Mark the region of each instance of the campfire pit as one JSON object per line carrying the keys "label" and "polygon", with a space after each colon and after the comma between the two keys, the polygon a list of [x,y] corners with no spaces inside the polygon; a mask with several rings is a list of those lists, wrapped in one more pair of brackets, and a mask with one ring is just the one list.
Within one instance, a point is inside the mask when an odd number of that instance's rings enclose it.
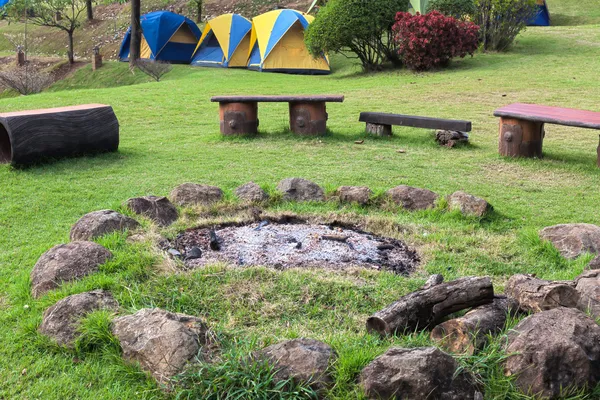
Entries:
{"label": "campfire pit", "polygon": [[419,264],[419,255],[400,240],[375,235],[358,230],[318,224],[298,223],[279,223],[264,221],[240,226],[224,226],[213,229],[207,228],[200,228],[188,230],[182,233],[173,241],[170,253],[183,259],[189,269],[217,263],[225,263],[236,266],[266,266],[281,269],[300,267],[312,267],[336,269],[351,267],[360,267],[379,270],[389,270],[399,274],[408,274]]}

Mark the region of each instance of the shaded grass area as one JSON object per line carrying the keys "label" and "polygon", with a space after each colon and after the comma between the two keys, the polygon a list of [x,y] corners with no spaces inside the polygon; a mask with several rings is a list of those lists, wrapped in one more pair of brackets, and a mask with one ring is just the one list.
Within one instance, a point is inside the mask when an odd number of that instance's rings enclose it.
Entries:
{"label": "shaded grass area", "polygon": [[[108,331],[111,315],[95,314],[85,320],[82,339],[75,350],[58,349],[35,332],[45,309],[67,295],[99,288],[111,290],[127,313],[147,306],[202,316],[222,339],[224,362],[230,362],[240,382],[270,371],[240,366],[240,356],[285,338],[310,337],[331,343],[341,357],[334,367],[336,383],[328,397],[340,399],[361,398],[355,381],[362,367],[389,347],[429,345],[428,335],[418,334],[382,339],[364,332],[365,317],[421,285],[429,273],[442,273],[449,279],[467,275],[491,275],[499,292],[508,276],[518,272],[534,273],[545,279],[571,279],[581,272],[591,257],[565,261],[552,246],[539,240],[537,230],[552,224],[568,222],[597,223],[600,178],[595,164],[598,139],[594,131],[548,125],[543,160],[507,160],[497,156],[497,123],[493,109],[517,101],[597,110],[600,99],[597,77],[600,36],[594,2],[549,2],[551,13],[582,18],[587,25],[527,29],[511,52],[504,54],[483,54],[454,62],[449,70],[423,74],[398,71],[362,75],[357,65],[334,55],[334,74],[327,77],[294,76],[176,66],[161,83],[149,82],[140,74],[132,75],[125,64],[110,63],[93,74],[88,66],[42,95],[0,100],[4,111],[100,102],[113,105],[121,125],[121,145],[118,153],[60,161],[21,170],[0,166],[0,313],[0,392],[0,398],[158,398],[194,395],[194,391],[164,392],[137,368],[123,363]],[[378,196],[399,183],[425,187],[445,195],[461,189],[490,200],[495,212],[481,221],[438,209],[412,214],[390,206],[343,206],[333,202],[322,204],[293,204],[274,200],[269,212],[292,212],[363,221],[375,232],[406,240],[423,255],[422,267],[411,277],[361,270],[340,272],[309,270],[274,271],[266,268],[234,269],[219,265],[177,275],[148,241],[128,244],[124,235],[112,235],[99,241],[116,255],[99,273],[33,301],[30,295],[29,273],[40,255],[54,245],[68,241],[69,228],[83,213],[108,208],[122,210],[126,198],[148,194],[167,195],[175,185],[188,181],[218,185],[226,191],[226,203],[210,210],[185,210],[177,225],[159,232],[172,238],[179,230],[196,225],[202,217],[228,219],[235,187],[252,179],[273,194],[277,181],[294,175],[312,179],[331,192],[339,185],[368,185]],[[224,138],[219,134],[217,106],[207,101],[211,95],[256,94],[343,93],[347,101],[328,106],[330,135],[322,138],[297,138],[287,131],[287,104],[260,105],[261,134],[253,138]],[[357,117],[360,111],[379,111],[473,120],[472,145],[454,149],[437,147],[429,131],[399,127],[391,139],[366,138]],[[488,399],[521,398],[500,369],[502,339],[497,339],[478,356],[461,361],[481,376]],[[205,372],[219,377],[219,363]],[[157,231],[146,220],[143,229]],[[353,141],[364,138],[366,143],[357,146]]]}

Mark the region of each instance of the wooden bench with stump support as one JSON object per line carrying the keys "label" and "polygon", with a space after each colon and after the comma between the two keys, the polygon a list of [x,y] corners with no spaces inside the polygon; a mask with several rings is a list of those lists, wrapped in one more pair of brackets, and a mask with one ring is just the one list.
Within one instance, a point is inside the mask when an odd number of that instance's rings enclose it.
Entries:
{"label": "wooden bench with stump support", "polygon": [[79,106],[0,113],[0,163],[9,163],[15,166],[22,166],[36,163],[47,159],[80,155],[92,153],[116,151],[119,145],[119,123],[111,106],[98,104],[90,104]]}
{"label": "wooden bench with stump support", "polygon": [[[542,157],[542,146],[545,135],[544,124],[552,124],[593,129],[600,129],[600,112],[538,105],[534,104],[515,103],[494,111],[494,116],[500,117],[499,128],[499,154],[503,156],[518,157]],[[600,158],[597,164],[600,168]]]}
{"label": "wooden bench with stump support", "polygon": [[292,132],[303,135],[320,135],[326,133],[326,125],[328,118],[326,107],[326,102],[344,102],[344,96],[328,95],[316,95],[314,96],[220,96],[212,97],[210,101],[219,103],[220,123],[221,133],[225,135],[240,134],[253,134],[257,133],[259,123],[258,116],[258,102],[289,102],[290,126]]}
{"label": "wooden bench with stump support", "polygon": [[470,121],[443,119],[419,116],[415,116],[375,112],[362,112],[358,121],[366,123],[366,133],[382,136],[392,136],[392,126],[401,126],[452,131],[461,132],[471,132],[472,125]]}

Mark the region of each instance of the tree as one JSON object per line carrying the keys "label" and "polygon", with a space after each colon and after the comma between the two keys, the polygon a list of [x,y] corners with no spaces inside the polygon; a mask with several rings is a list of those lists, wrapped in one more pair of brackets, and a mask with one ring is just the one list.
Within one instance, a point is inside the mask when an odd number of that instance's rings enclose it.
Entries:
{"label": "tree", "polygon": [[8,4],[7,11],[8,16],[19,21],[24,14],[33,25],[44,26],[59,29],[67,33],[68,37],[69,45],[68,55],[69,63],[74,64],[74,31],[81,26],[79,18],[86,9],[86,0],[13,0]]}
{"label": "tree", "polygon": [[86,0],[87,16],[87,20],[89,21],[93,20],[93,4],[92,0]]}
{"label": "tree", "polygon": [[131,0],[131,28],[130,51],[129,58],[130,68],[133,70],[137,61],[139,60],[141,51],[141,35],[142,35],[140,18],[141,16],[141,9],[140,0]]}
{"label": "tree", "polygon": [[396,13],[400,11],[407,11],[409,6],[409,0],[329,0],[325,6],[320,9],[313,23],[309,25],[305,36],[308,49],[314,57],[325,53],[338,52],[350,57],[348,50],[360,60],[364,70],[377,70],[386,62],[390,61],[395,64],[401,63],[393,39],[392,27]]}
{"label": "tree", "polygon": [[202,23],[203,5],[203,0],[190,0],[189,4],[191,8],[193,8],[196,13],[196,22],[200,23],[201,21]]}

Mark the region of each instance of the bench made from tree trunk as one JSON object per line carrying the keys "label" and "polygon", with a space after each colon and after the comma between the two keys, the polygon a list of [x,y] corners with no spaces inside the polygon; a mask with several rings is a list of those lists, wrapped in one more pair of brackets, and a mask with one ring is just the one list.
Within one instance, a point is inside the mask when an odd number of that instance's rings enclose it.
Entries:
{"label": "bench made from tree trunk", "polygon": [[102,152],[117,151],[119,143],[119,123],[111,106],[95,104],[68,107],[0,113],[0,163],[10,163],[14,166],[20,166],[32,164],[48,159]]}
{"label": "bench made from tree trunk", "polygon": [[362,112],[358,121],[366,123],[366,129],[367,133],[374,134],[380,136],[390,136],[392,133],[392,125],[399,126],[415,127],[420,128],[445,130],[463,132],[471,132],[472,126],[470,121],[444,119],[416,116],[375,112]]}
{"label": "bench made from tree trunk", "polygon": [[[499,128],[499,154],[503,156],[520,157],[542,157],[542,146],[545,135],[544,124],[552,124],[593,129],[600,129],[600,112],[545,106],[533,104],[515,103],[495,110],[494,116],[500,117]],[[600,168],[600,158],[597,164]]]}
{"label": "bench made from tree trunk", "polygon": [[256,134],[259,125],[258,114],[258,102],[289,102],[290,126],[292,132],[303,135],[316,135],[325,134],[328,116],[326,109],[326,102],[344,102],[344,96],[324,95],[317,95],[313,96],[220,96],[212,97],[210,101],[219,103],[220,117],[220,132],[225,135],[240,134]]}

